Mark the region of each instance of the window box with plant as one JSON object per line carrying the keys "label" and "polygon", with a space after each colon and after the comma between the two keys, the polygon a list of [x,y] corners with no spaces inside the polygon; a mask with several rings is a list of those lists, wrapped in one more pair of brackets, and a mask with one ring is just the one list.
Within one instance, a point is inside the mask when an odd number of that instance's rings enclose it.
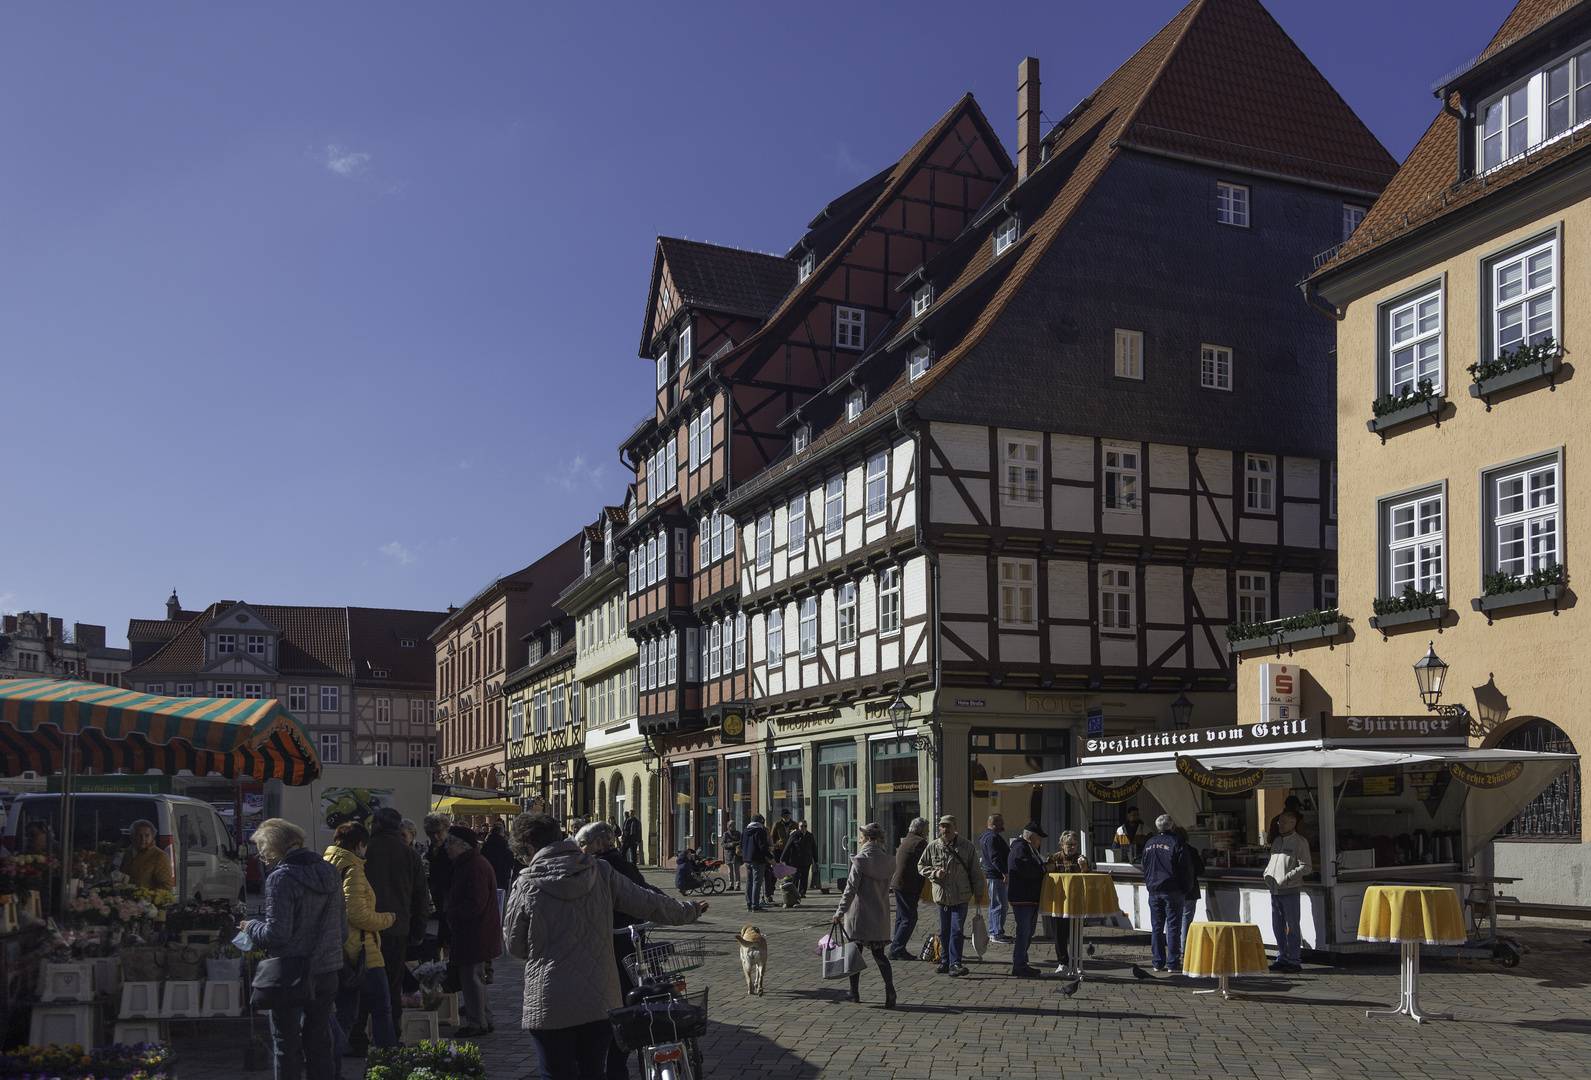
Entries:
{"label": "window box with plant", "polygon": [[1315,610],[1286,618],[1264,622],[1241,622],[1230,625],[1226,630],[1228,654],[1277,647],[1304,641],[1334,638],[1341,633],[1347,620],[1341,617],[1337,609],[1333,608]]}
{"label": "window box with plant", "polygon": [[1545,378],[1549,381],[1549,388],[1555,390],[1555,380],[1562,368],[1563,349],[1551,336],[1536,345],[1522,344],[1512,351],[1503,351],[1495,359],[1478,362],[1467,367],[1473,381],[1469,388],[1470,397],[1486,401],[1487,412],[1491,410],[1491,395]]}
{"label": "window box with plant", "polygon": [[1430,379],[1420,380],[1417,388],[1406,385],[1397,394],[1390,393],[1373,401],[1374,418],[1366,422],[1370,432],[1384,436],[1390,430],[1429,415],[1438,415],[1446,397],[1437,390]]}
{"label": "window box with plant", "polygon": [[1473,611],[1484,612],[1559,600],[1565,592],[1563,568],[1559,563],[1535,570],[1527,575],[1516,575],[1503,571],[1485,575],[1482,580],[1484,594],[1480,597],[1470,599]]}
{"label": "window box with plant", "polygon": [[1445,617],[1448,607],[1446,600],[1436,591],[1416,590],[1412,585],[1406,585],[1401,594],[1374,599],[1375,614],[1370,620],[1370,624],[1374,629],[1383,630],[1395,626],[1435,621],[1439,621]]}

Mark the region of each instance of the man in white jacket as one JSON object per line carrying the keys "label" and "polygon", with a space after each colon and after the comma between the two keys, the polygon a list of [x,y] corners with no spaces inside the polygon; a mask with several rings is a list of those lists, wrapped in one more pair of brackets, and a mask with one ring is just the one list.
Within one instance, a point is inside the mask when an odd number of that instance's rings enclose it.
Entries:
{"label": "man in white jacket", "polygon": [[1297,833],[1298,816],[1285,810],[1277,817],[1278,831],[1271,844],[1271,856],[1264,875],[1272,893],[1273,927],[1278,949],[1277,960],[1270,965],[1270,971],[1289,973],[1301,972],[1301,894],[1303,878],[1313,869],[1309,843]]}
{"label": "man in white jacket", "polygon": [[606,1068],[611,1031],[608,1012],[623,1005],[617,971],[613,962],[612,925],[615,908],[638,920],[680,925],[695,921],[707,908],[706,902],[678,901],[635,885],[603,861],[581,851],[549,814],[529,813],[515,819],[509,841],[510,849],[527,868],[515,876],[504,922],[504,947],[511,955],[526,960],[522,1022],[536,1043],[543,1077],[570,1078],[602,1075]]}

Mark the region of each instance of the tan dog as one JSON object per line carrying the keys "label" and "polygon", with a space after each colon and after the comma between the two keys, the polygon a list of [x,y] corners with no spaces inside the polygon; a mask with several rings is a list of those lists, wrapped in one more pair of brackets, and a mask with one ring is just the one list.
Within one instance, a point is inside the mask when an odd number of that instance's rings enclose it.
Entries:
{"label": "tan dog", "polygon": [[747,983],[748,995],[763,995],[763,982],[768,956],[768,944],[757,925],[745,925],[735,939],[740,944],[740,959]]}

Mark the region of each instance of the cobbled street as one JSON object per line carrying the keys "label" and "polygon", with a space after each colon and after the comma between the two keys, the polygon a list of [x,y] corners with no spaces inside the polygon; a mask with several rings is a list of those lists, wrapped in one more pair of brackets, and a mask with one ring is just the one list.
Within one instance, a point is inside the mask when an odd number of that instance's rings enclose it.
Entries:
{"label": "cobbled street", "polygon": [[[936,976],[928,963],[895,963],[900,1005],[893,1011],[882,1008],[882,985],[871,963],[861,982],[863,1004],[843,1002],[847,982],[820,980],[815,949],[837,897],[814,892],[801,907],[749,915],[735,893],[711,898],[712,908],[698,926],[659,933],[658,941],[701,933],[709,955],[705,966],[687,977],[691,988],[710,986],[711,1032],[703,1042],[708,1076],[728,1080],[792,1080],[819,1077],[983,1080],[1066,1076],[1583,1078],[1591,1015],[1591,954],[1586,927],[1505,921],[1502,928],[1531,949],[1514,970],[1492,962],[1425,960],[1422,967],[1421,1004],[1429,1012],[1452,1011],[1455,1019],[1418,1025],[1403,1018],[1365,1018],[1365,1008],[1385,1008],[1398,997],[1396,954],[1351,957],[1338,967],[1306,963],[1303,975],[1233,979],[1233,989],[1251,996],[1223,1003],[1216,995],[1192,996],[1214,982],[1174,976],[1136,982],[1130,967],[1149,964],[1147,935],[1113,930],[1089,931],[1096,948],[1080,993],[1066,1001],[1054,979],[1020,980],[1008,977],[1010,948],[992,943],[981,964],[969,950],[969,977]],[[534,1045],[518,1027],[522,967],[507,957],[498,959],[492,995],[498,1030],[481,1040],[490,1077],[505,1080],[537,1076]],[[182,1080],[237,1080],[247,1021],[210,1021],[199,1036],[176,1034]],[[754,920],[771,942],[764,997],[747,997],[733,934]],[[926,903],[913,946],[919,946],[937,916]],[[674,894],[671,875],[649,871],[650,881]],[[1036,946],[1036,959],[1053,958],[1053,945]],[[355,1080],[360,1063],[349,1060],[342,1075]]]}

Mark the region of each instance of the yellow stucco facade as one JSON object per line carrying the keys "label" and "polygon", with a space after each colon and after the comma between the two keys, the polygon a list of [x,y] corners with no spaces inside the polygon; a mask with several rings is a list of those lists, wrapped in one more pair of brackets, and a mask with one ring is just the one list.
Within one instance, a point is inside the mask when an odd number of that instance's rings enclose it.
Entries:
{"label": "yellow stucco facade", "polygon": [[[1591,746],[1591,674],[1585,662],[1591,615],[1579,609],[1573,577],[1577,540],[1591,530],[1591,484],[1575,471],[1591,449],[1591,389],[1574,375],[1575,346],[1591,339],[1591,203],[1581,194],[1527,218],[1505,191],[1487,212],[1425,227],[1429,235],[1360,256],[1358,267],[1321,281],[1321,297],[1341,310],[1337,352],[1338,436],[1339,606],[1349,628],[1332,641],[1301,642],[1280,658],[1303,668],[1301,712],[1306,715],[1413,715],[1426,713],[1412,668],[1431,644],[1450,667],[1442,704],[1463,704],[1477,720],[1474,742],[1490,747],[1537,717],[1557,725],[1580,753]],[[1543,375],[1489,395],[1489,402],[1471,395],[1469,365],[1494,356],[1497,273],[1522,255],[1551,253],[1553,338],[1563,345],[1562,369],[1552,380]],[[1497,481],[1529,468],[1537,469],[1537,500],[1556,500],[1557,558],[1567,572],[1557,601],[1538,588],[1526,603],[1475,611],[1485,575],[1499,569]],[[1433,295],[1440,297],[1440,407],[1378,433],[1367,429],[1375,399],[1388,393],[1393,376],[1388,342],[1396,312]],[[1416,582],[1438,587],[1445,607],[1376,618],[1375,600],[1395,593],[1392,562],[1399,538],[1392,507],[1415,503],[1415,560],[1428,573],[1438,543],[1442,569]],[[1498,873],[1535,864],[1581,867],[1551,891],[1554,903],[1591,903],[1591,860],[1583,843],[1568,850],[1558,843],[1499,843]],[[1237,675],[1239,717],[1251,723],[1263,718],[1259,663],[1279,658],[1272,654],[1247,653]],[[1523,273],[1543,288],[1548,262],[1537,257]],[[1441,510],[1440,528],[1420,534],[1434,507]]]}

